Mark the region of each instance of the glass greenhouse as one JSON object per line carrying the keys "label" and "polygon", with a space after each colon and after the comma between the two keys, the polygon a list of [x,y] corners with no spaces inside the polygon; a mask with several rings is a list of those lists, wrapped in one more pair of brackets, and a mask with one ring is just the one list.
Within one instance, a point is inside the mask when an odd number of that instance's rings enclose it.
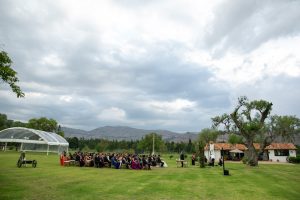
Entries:
{"label": "glass greenhouse", "polygon": [[3,148],[5,151],[7,147],[7,143],[19,143],[20,145],[20,151],[27,151],[48,152],[46,153],[53,152],[60,153],[64,151],[68,152],[68,149],[69,143],[61,136],[57,134],[52,132],[48,132],[32,129],[21,127],[12,127],[14,128],[10,128],[0,131],[0,143],[4,143],[5,145]]}

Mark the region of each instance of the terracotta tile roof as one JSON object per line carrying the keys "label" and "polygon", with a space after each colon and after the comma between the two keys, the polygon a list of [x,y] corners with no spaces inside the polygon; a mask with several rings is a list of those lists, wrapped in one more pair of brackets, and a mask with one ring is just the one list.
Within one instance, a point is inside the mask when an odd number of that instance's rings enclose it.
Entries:
{"label": "terracotta tile roof", "polygon": [[253,143],[255,149],[258,150],[260,149],[260,144],[258,143]]}
{"label": "terracotta tile roof", "polygon": [[[245,145],[243,144],[237,144],[233,145],[229,143],[214,143],[214,149],[217,150],[221,150],[223,147],[223,150],[229,150],[238,149],[243,151],[247,149]],[[205,150],[209,150],[207,149],[209,148],[207,144],[205,147]]]}
{"label": "terracotta tile roof", "polygon": [[[214,150],[221,150],[223,147],[223,150],[231,150],[238,149],[242,151],[248,150],[247,149],[247,147],[243,144],[237,144],[233,145],[229,143],[214,143]],[[290,143],[272,143],[272,144],[268,146],[265,148],[266,150],[277,149],[297,149],[294,144]],[[260,148],[260,144],[258,143],[253,143],[254,146],[256,150],[259,150]],[[206,145],[205,148],[205,150],[207,150],[209,149],[208,145]]]}
{"label": "terracotta tile roof", "polygon": [[278,149],[293,149],[293,150],[297,149],[294,144],[290,143],[271,143],[270,145],[265,148],[265,149],[269,150]]}

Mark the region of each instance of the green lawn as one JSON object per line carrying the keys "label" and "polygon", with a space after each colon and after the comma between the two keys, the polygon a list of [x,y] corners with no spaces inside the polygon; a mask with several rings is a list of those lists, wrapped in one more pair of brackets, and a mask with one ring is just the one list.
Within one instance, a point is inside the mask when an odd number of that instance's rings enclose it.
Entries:
{"label": "green lawn", "polygon": [[34,153],[27,153],[27,159],[36,159],[38,162],[37,168],[28,167],[16,168],[16,162],[20,153],[12,152],[0,152],[0,199],[56,199],[149,199],[153,200],[160,199],[256,199],[300,199],[300,165],[283,165],[275,164],[263,165],[253,168],[237,163],[229,163],[225,166],[230,172],[231,176],[222,176],[222,168],[218,167],[209,167],[202,169],[192,166],[188,168],[176,168],[175,159],[171,160],[166,155],[165,158],[169,166],[168,168],[156,168],[150,171],[138,170],[140,171],[123,169],[119,170],[106,168],[98,169],[94,168],[64,167],[59,166],[59,156]]}

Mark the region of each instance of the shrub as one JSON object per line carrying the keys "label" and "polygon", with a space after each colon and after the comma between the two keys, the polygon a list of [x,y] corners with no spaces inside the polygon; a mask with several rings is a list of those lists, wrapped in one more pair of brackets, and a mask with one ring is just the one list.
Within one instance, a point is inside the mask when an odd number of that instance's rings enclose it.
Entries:
{"label": "shrub", "polygon": [[243,164],[247,164],[248,163],[248,159],[245,155],[242,160]]}
{"label": "shrub", "polygon": [[288,157],[288,162],[293,163],[300,163],[300,156],[296,156],[298,157]]}

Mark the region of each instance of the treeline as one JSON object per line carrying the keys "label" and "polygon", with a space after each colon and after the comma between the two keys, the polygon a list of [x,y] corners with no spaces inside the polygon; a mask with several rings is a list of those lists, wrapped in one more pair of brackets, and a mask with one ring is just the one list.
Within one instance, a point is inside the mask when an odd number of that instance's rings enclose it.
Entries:
{"label": "treeline", "polygon": [[195,146],[191,140],[184,142],[177,143],[173,142],[167,142],[162,140],[160,135],[157,135],[156,133],[150,133],[140,140],[130,141],[121,140],[123,141],[112,140],[112,141],[104,139],[94,138],[89,139],[81,138],[74,137],[66,138],[69,143],[69,148],[73,150],[87,151],[106,152],[119,152],[142,153],[152,153],[153,143],[152,138],[155,134],[155,148],[154,149],[155,153],[170,152],[168,153],[175,152],[180,153],[182,150],[186,153],[191,153],[195,152]]}
{"label": "treeline", "polygon": [[[162,136],[155,133],[150,133],[144,137],[140,140],[130,141],[121,140],[123,141],[112,140],[112,141],[104,139],[95,138],[89,139],[73,137],[66,138],[69,143],[69,147],[73,150],[90,151],[104,152],[121,151],[127,151],[133,153],[147,153],[152,152],[153,146],[153,139],[154,137],[155,144],[154,148],[155,152],[179,152],[183,151],[187,153],[191,153],[195,152],[195,146],[191,140],[184,142],[177,143],[173,142],[167,142],[162,140]],[[0,113],[0,130],[13,127],[23,127],[46,131],[51,132],[55,132],[64,137],[64,133],[61,129],[61,126],[53,119],[49,119],[45,117],[38,118],[34,118],[30,119],[27,123],[8,119],[6,114]]]}
{"label": "treeline", "polygon": [[37,118],[33,118],[31,119],[26,123],[18,121],[15,121],[7,118],[7,115],[5,114],[0,113],[0,130],[13,127],[23,127],[35,129],[50,132],[54,132],[64,137],[64,133],[61,129],[61,127],[57,122],[56,120],[49,118],[51,119],[49,119],[45,117]]}

